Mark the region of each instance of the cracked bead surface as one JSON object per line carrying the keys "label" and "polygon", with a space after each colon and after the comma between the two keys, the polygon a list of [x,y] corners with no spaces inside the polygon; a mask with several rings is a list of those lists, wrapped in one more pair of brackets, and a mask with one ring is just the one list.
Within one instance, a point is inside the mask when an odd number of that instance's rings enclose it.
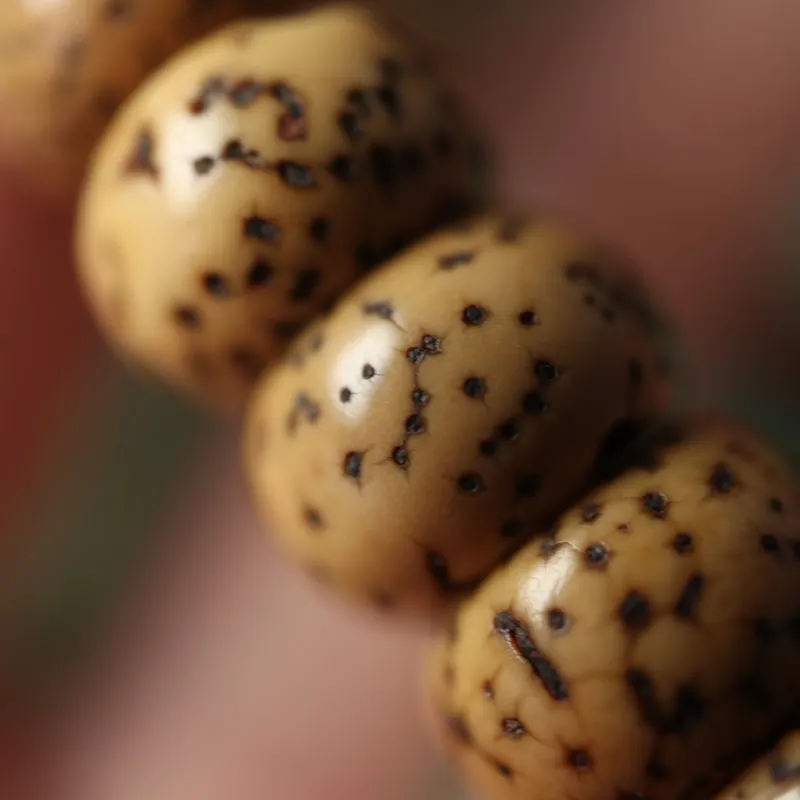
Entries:
{"label": "cracked bead surface", "polygon": [[143,78],[177,50],[222,24],[244,14],[283,11],[292,4],[287,0],[49,0],[35,3],[28,0],[2,0],[0,7],[0,102],[4,110],[0,124],[0,145],[30,180],[41,184],[43,189],[74,190],[80,183],[91,149],[118,107]]}
{"label": "cracked bead surface", "polygon": [[796,800],[800,795],[800,731],[795,730],[788,734],[773,748],[749,768],[744,775],[735,781],[718,796],[716,800]]}
{"label": "cracked bead surface", "polygon": [[567,221],[545,216],[525,221],[490,213],[428,237],[353,289],[328,318],[317,321],[257,388],[250,407],[246,436],[246,469],[257,503],[272,530],[295,559],[345,592],[380,605],[428,609],[475,586],[501,558],[551,522],[611,452],[665,409],[670,386],[644,297],[637,293],[631,273],[605,248],[577,233]]}
{"label": "cracked bead surface", "polygon": [[697,417],[641,449],[622,473],[588,495],[561,518],[555,535],[530,543],[465,602],[436,648],[431,675],[433,698],[460,770],[489,800],[531,800],[544,797],[571,800],[705,800],[719,791],[787,728],[796,713],[800,694],[800,497],[790,468],[757,436],[726,418]]}
{"label": "cracked bead surface", "polygon": [[233,23],[175,57],[138,90],[113,123],[98,150],[83,199],[78,229],[78,261],[86,294],[107,337],[129,358],[208,402],[238,408],[262,368],[281,353],[301,328],[367,271],[477,196],[477,140],[457,104],[436,78],[427,57],[372,14],[347,3],[275,19]]}

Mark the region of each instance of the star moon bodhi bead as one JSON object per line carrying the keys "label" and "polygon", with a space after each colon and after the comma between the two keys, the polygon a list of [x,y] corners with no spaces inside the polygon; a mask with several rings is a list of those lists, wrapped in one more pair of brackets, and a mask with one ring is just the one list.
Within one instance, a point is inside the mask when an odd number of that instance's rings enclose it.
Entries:
{"label": "star moon bodhi bead", "polygon": [[244,14],[282,11],[294,3],[283,0],[66,0],[1,0],[0,5],[0,103],[4,109],[0,123],[0,146],[33,183],[50,192],[74,191],[78,189],[91,149],[118,107],[145,77],[185,44]]}
{"label": "star moon bodhi bead", "polygon": [[461,770],[487,800],[531,800],[544,797],[583,800],[707,800],[720,790],[796,720],[800,690],[800,522],[797,485],[788,467],[754,434],[725,419],[697,419],[642,453],[622,475],[590,494],[564,516],[554,537],[530,543],[463,605],[433,659],[433,694]]}
{"label": "star moon bodhi bead", "polygon": [[370,13],[346,3],[276,19],[234,23],[178,55],[141,86],[115,120],[99,148],[83,198],[78,229],[78,262],[87,296],[108,338],[130,359],[212,403],[239,408],[257,374],[320,311],[371,268],[439,223],[442,217],[477,199],[476,143],[468,123],[432,73],[429,61]]}
{"label": "star moon bodhi bead", "polygon": [[297,560],[348,593],[384,605],[435,607],[441,600],[473,588],[502,557],[552,521],[614,446],[664,411],[669,394],[662,358],[644,298],[636,293],[631,277],[606,251],[554,216],[524,221],[491,214],[431,235],[357,286],[326,319],[309,328],[283,363],[263,379],[254,393],[246,433],[246,467],[255,498],[272,531]]}

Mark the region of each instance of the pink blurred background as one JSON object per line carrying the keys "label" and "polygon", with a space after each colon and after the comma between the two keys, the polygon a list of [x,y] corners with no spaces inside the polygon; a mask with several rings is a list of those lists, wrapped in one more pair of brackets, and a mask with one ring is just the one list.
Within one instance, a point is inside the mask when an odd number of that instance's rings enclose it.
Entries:
{"label": "pink blurred background", "polygon": [[[235,432],[200,416],[177,399],[124,375],[96,338],[75,291],[69,256],[70,209],[29,198],[9,166],[0,185],[0,546],[0,660],[14,664],[0,718],[0,797],[24,800],[405,800],[447,800],[455,796],[427,739],[418,672],[429,632],[342,606],[289,568],[257,529],[239,480]],[[795,269],[790,243],[800,125],[800,6],[793,0],[756,4],[748,0],[658,0],[596,4],[496,3],[487,18],[478,7],[396,1],[396,9],[440,44],[454,79],[486,123],[496,144],[504,192],[518,202],[564,208],[631,251],[685,335],[702,395],[724,402],[743,385],[792,409],[796,394]],[[79,656],[65,660],[84,617],[92,619],[98,605],[104,614]],[[55,620],[25,658],[31,619]],[[67,598],[77,597],[71,626],[58,627]],[[104,555],[83,572],[74,565],[99,551]],[[143,556],[123,536],[148,542]]]}

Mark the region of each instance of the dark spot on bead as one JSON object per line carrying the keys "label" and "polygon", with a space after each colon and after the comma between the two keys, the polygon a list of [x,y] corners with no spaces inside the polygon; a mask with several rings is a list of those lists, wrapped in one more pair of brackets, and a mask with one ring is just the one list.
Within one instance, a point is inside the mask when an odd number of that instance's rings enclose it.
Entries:
{"label": "dark spot on bead", "polygon": [[420,364],[424,360],[426,355],[425,350],[420,347],[410,347],[406,352],[406,357],[411,363],[416,364]]}
{"label": "dark spot on bead", "polygon": [[224,145],[221,154],[221,158],[224,160],[234,161],[239,160],[246,160],[247,156],[247,152],[244,147],[243,143],[238,139],[230,139]]}
{"label": "dark spot on bead", "polygon": [[637,359],[630,359],[628,365],[628,376],[630,384],[634,386],[642,385],[644,368],[642,363]]}
{"label": "dark spot on bead", "polygon": [[229,92],[229,96],[232,103],[235,107],[243,108],[252,104],[257,100],[262,89],[262,86],[251,80],[243,80],[232,86]]}
{"label": "dark spot on bead", "polygon": [[512,718],[507,718],[502,720],[501,727],[503,733],[507,738],[517,739],[522,737],[526,732],[524,725],[517,719]]}
{"label": "dark spot on bead", "polygon": [[428,392],[421,388],[417,387],[412,392],[411,399],[415,406],[422,408],[427,407],[430,401],[430,396]]}
{"label": "dark spot on bead", "polygon": [[504,763],[495,759],[491,760],[492,765],[497,772],[502,776],[506,778],[512,777],[513,773],[511,767]]}
{"label": "dark spot on bead", "polygon": [[580,512],[582,521],[586,523],[593,523],[601,516],[601,510],[599,504],[594,502],[590,502],[582,505]]}
{"label": "dark spot on bead", "polygon": [[308,189],[317,187],[317,183],[311,167],[303,165],[293,161],[288,160],[284,160],[277,163],[277,171],[282,180],[291,187],[299,189]]}
{"label": "dark spot on bead", "polygon": [[427,334],[422,337],[422,347],[427,354],[434,355],[442,353],[441,346],[441,341],[439,337]]}
{"label": "dark spot on bead", "polygon": [[498,432],[502,438],[508,441],[514,441],[520,438],[521,432],[518,424],[515,420],[511,419],[502,423],[498,428]]}
{"label": "dark spot on bead", "polygon": [[557,367],[551,362],[544,360],[538,360],[534,366],[534,373],[539,380],[543,382],[551,382],[555,380],[559,377],[559,373]]}
{"label": "dark spot on bead", "polygon": [[537,493],[541,485],[541,481],[539,477],[534,475],[523,475],[518,478],[516,482],[516,494],[520,497],[532,497]]}
{"label": "dark spot on bead", "polygon": [[281,232],[280,228],[275,222],[257,215],[253,215],[243,220],[243,232],[245,237],[265,242],[274,242],[279,240],[281,236]]}
{"label": "dark spot on bead", "polygon": [[771,534],[763,534],[760,538],[760,543],[762,550],[766,553],[776,555],[781,554],[781,547],[777,537]]}
{"label": "dark spot on bead", "polygon": [[771,497],[769,500],[769,506],[771,511],[779,514],[784,511],[784,504],[782,500],[776,497]]}
{"label": "dark spot on bead", "polygon": [[686,583],[674,607],[674,613],[677,617],[687,620],[695,619],[697,615],[697,609],[701,596],[706,584],[706,578],[701,574],[694,574]]}
{"label": "dark spot on bead", "polygon": [[426,431],[426,420],[421,414],[413,414],[406,419],[405,426],[406,432],[410,435],[420,435]]}
{"label": "dark spot on bead", "polygon": [[206,175],[212,170],[216,163],[214,158],[210,156],[203,156],[194,160],[193,165],[194,171],[199,175]]}
{"label": "dark spot on bead", "polygon": [[503,538],[513,538],[519,535],[523,529],[523,523],[519,520],[513,519],[515,520],[507,520],[501,524],[500,533]]}
{"label": "dark spot on bead", "polygon": [[609,307],[604,307],[601,311],[601,315],[603,319],[607,322],[613,322],[616,316],[615,310]]}
{"label": "dark spot on bead", "polygon": [[360,480],[362,472],[362,468],[364,453],[352,451],[347,453],[343,462],[343,471],[346,476],[355,480]]}
{"label": "dark spot on bead", "polygon": [[521,312],[518,316],[518,320],[520,324],[526,327],[530,327],[536,325],[538,322],[538,317],[535,311],[528,309]]}
{"label": "dark spot on bead", "polygon": [[509,611],[501,611],[496,614],[494,620],[494,629],[506,642],[511,649],[530,666],[534,674],[540,681],[547,692],[553,700],[562,701],[568,699],[569,693],[566,683],[556,668],[535,644],[528,628]]}
{"label": "dark spot on bead", "polygon": [[724,463],[718,463],[713,469],[709,479],[709,484],[711,491],[715,494],[727,494],[731,492],[737,484],[737,480],[734,474],[728,465]]}
{"label": "dark spot on bead", "polygon": [[378,145],[371,148],[369,155],[371,164],[378,186],[385,191],[391,191],[396,185],[398,178],[398,165],[394,154],[390,148],[382,145]]}
{"label": "dark spot on bead", "polygon": [[662,727],[665,732],[675,734],[686,734],[693,728],[701,722],[706,712],[706,703],[695,688],[689,685],[683,685],[678,690],[674,712],[672,716],[666,720]]}
{"label": "dark spot on bead", "polygon": [[610,556],[608,548],[603,543],[592,543],[585,548],[584,555],[587,564],[593,567],[599,567],[604,566],[608,563]]}
{"label": "dark spot on bead", "polygon": [[321,217],[313,218],[309,225],[309,234],[314,241],[321,243],[326,241],[329,235],[330,229],[330,223],[328,219]]}
{"label": "dark spot on bead", "polygon": [[173,315],[176,322],[183,327],[190,328],[197,328],[200,324],[200,316],[198,311],[194,308],[187,306],[178,306],[173,310]]}
{"label": "dark spot on bead", "polygon": [[312,507],[306,507],[304,510],[304,517],[305,521],[309,527],[317,529],[323,527],[323,521],[319,511]]}
{"label": "dark spot on bead", "polygon": [[570,626],[570,620],[566,613],[561,608],[550,608],[547,613],[547,621],[550,628],[554,631],[560,633],[566,632]]}
{"label": "dark spot on bead", "polygon": [[354,142],[358,140],[363,136],[364,130],[361,124],[360,117],[355,113],[348,111],[339,115],[338,122],[340,128],[347,138]]}
{"label": "dark spot on bead", "polygon": [[495,455],[498,449],[498,443],[493,440],[482,440],[479,445],[479,450],[482,455],[490,457]]}
{"label": "dark spot on bead", "polygon": [[155,165],[153,159],[154,140],[152,132],[148,129],[142,129],[135,140],[132,152],[125,166],[125,172],[128,174],[144,174],[155,180],[158,176],[158,170]]}
{"label": "dark spot on bead", "polygon": [[525,413],[538,415],[548,411],[548,404],[544,397],[538,392],[530,392],[525,394],[523,401],[523,409]]}
{"label": "dark spot on bead", "polygon": [[283,104],[292,107],[292,114],[299,115],[303,114],[298,94],[292,86],[284,82],[278,82],[270,85],[270,90],[273,97]]}
{"label": "dark spot on bead", "polygon": [[466,494],[476,494],[480,493],[486,489],[486,486],[482,476],[477,473],[465,473],[458,478],[458,484],[460,491]]}
{"label": "dark spot on bead", "polygon": [[776,636],[776,631],[768,619],[763,618],[759,618],[754,621],[753,631],[756,637],[761,643],[768,644],[773,642]]}
{"label": "dark spot on bead", "polygon": [[371,380],[377,374],[375,368],[370,364],[368,363],[363,365],[362,370],[362,377],[366,380]]}
{"label": "dark spot on bead", "polygon": [[390,303],[386,302],[371,302],[363,305],[362,310],[365,315],[372,316],[376,316],[384,320],[391,320],[394,312],[394,309]]}
{"label": "dark spot on bead", "polygon": [[666,518],[670,501],[662,492],[647,492],[642,496],[641,501],[643,507],[653,518],[660,519]]}
{"label": "dark spot on bead", "polygon": [[348,182],[355,181],[358,177],[358,171],[353,158],[346,155],[338,155],[333,159],[328,168],[329,170],[337,179]]}
{"label": "dark spot on bead", "polygon": [[483,324],[486,320],[488,315],[486,309],[477,305],[472,305],[465,307],[462,313],[462,320],[465,325],[472,326],[478,326]]}
{"label": "dark spot on bead", "polygon": [[405,446],[400,445],[394,448],[392,452],[392,461],[398,466],[404,469],[408,469],[410,466],[410,454]]}
{"label": "dark spot on bead", "polygon": [[543,558],[547,559],[559,549],[559,545],[552,536],[541,541],[539,548],[539,555]]}
{"label": "dark spot on bead", "polygon": [[464,394],[473,399],[480,399],[484,398],[487,392],[487,385],[485,379],[478,377],[470,377],[465,380],[462,387]]}
{"label": "dark spot on bead", "polygon": [[486,680],[482,685],[482,693],[486,698],[490,699],[494,699],[494,688],[493,684],[490,680]]}
{"label": "dark spot on bead", "polygon": [[670,780],[670,773],[666,765],[659,761],[653,760],[648,763],[646,767],[646,774],[649,779],[656,782],[664,782]]}
{"label": "dark spot on bead", "polygon": [[463,717],[454,715],[447,718],[447,726],[454,738],[464,745],[469,745],[472,740],[472,736],[467,724]]}
{"label": "dark spot on bead", "polygon": [[597,300],[593,294],[589,293],[584,296],[584,302],[587,306],[592,307],[596,306]]}
{"label": "dark spot on bead", "polygon": [[238,347],[232,349],[228,355],[232,364],[243,376],[249,380],[253,379],[259,375],[264,366],[264,358],[261,356],[245,348]]}
{"label": "dark spot on bead", "polygon": [[475,256],[474,252],[466,251],[459,251],[440,256],[438,260],[438,266],[442,269],[448,270],[471,263]]}
{"label": "dark spot on bead", "polygon": [[378,100],[390,116],[395,117],[399,117],[401,113],[401,103],[399,94],[393,86],[389,85],[383,85],[378,88],[377,95]]}
{"label": "dark spot on bead", "polygon": [[251,267],[247,277],[247,285],[251,288],[257,288],[268,284],[274,279],[274,271],[270,264],[265,259],[257,259]]}
{"label": "dark spot on bead", "polygon": [[293,105],[288,108],[287,112],[281,115],[277,124],[277,135],[280,140],[290,142],[304,140],[308,138],[308,126],[306,120],[303,116],[303,109],[297,105]]}
{"label": "dark spot on bead", "polygon": [[229,297],[231,293],[230,285],[225,277],[219,273],[214,272],[210,272],[203,275],[202,282],[205,289],[208,293],[220,298]]}
{"label": "dark spot on bead", "polygon": [[630,528],[628,524],[626,523],[619,523],[617,526],[617,531],[624,534],[628,534],[630,532]]}
{"label": "dark spot on bead", "polygon": [[340,391],[339,396],[340,401],[345,404],[350,402],[354,393],[347,387],[343,387]]}
{"label": "dark spot on bead", "polygon": [[567,756],[567,763],[573,768],[582,770],[587,769],[592,765],[591,757],[587,751],[582,749],[578,749],[568,751]]}
{"label": "dark spot on bead", "polygon": [[298,271],[295,275],[293,285],[288,296],[292,302],[303,302],[309,300],[313,295],[322,278],[322,274],[319,269],[311,268],[307,268]]}
{"label": "dark spot on bead", "polygon": [[694,541],[691,534],[683,532],[679,532],[675,536],[672,542],[673,549],[678,553],[682,555],[692,553],[694,548]]}
{"label": "dark spot on bead", "polygon": [[224,79],[218,76],[211,76],[203,85],[200,90],[199,94],[190,104],[189,109],[192,114],[198,114],[205,111],[214,97],[225,93],[226,88]]}
{"label": "dark spot on bead", "polygon": [[652,617],[652,613],[648,599],[641,593],[635,590],[631,590],[626,596],[619,607],[618,612],[621,621],[626,628],[633,631],[641,631],[648,625]]}
{"label": "dark spot on bead", "polygon": [[659,727],[661,720],[661,713],[656,699],[655,688],[651,679],[643,670],[636,668],[628,668],[625,674],[625,680],[634,697],[638,709],[645,722],[654,727]]}

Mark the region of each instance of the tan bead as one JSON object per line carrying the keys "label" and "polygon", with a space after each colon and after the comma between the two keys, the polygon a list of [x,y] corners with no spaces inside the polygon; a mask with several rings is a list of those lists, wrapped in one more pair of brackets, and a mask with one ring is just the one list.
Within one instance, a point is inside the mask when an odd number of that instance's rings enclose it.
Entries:
{"label": "tan bead", "polygon": [[705,798],[713,796],[757,754],[764,740],[777,736],[800,700],[800,500],[793,474],[756,435],[727,420],[707,418],[676,429],[633,461],[629,470],[586,497],[562,518],[555,536],[530,543],[461,607],[450,635],[440,642],[433,661],[432,690],[438,712],[447,725],[461,770],[487,800],[533,800],[544,797],[595,800]]}
{"label": "tan bead", "polygon": [[664,411],[669,394],[658,345],[628,273],[600,246],[580,234],[568,222],[546,215],[526,223],[493,213],[427,238],[351,291],[328,318],[317,323],[257,389],[250,409],[246,443],[247,473],[259,507],[278,539],[299,563],[320,569],[345,593],[400,606],[429,608],[474,586],[503,557],[549,523],[581,489],[608,448]]}
{"label": "tan bead", "polygon": [[87,294],[108,338],[132,359],[210,402],[238,408],[262,367],[278,356],[301,329],[365,272],[434,225],[457,204],[471,202],[476,195],[474,139],[460,112],[447,98],[423,56],[367,12],[349,4],[278,19],[234,24],[178,56],[147,82],[120,114],[99,149],[85,194],[79,226],[79,262]]}
{"label": "tan bead", "polygon": [[717,800],[800,800],[800,732],[795,730],[786,735],[770,752],[763,756],[747,770],[745,774],[735,781],[718,796]]}
{"label": "tan bead", "polygon": [[282,11],[296,4],[293,0],[79,0],[2,0],[0,7],[0,105],[4,110],[0,124],[0,150],[30,181],[51,192],[74,191],[82,178],[91,150],[114,113],[145,76],[183,46],[243,14]]}

